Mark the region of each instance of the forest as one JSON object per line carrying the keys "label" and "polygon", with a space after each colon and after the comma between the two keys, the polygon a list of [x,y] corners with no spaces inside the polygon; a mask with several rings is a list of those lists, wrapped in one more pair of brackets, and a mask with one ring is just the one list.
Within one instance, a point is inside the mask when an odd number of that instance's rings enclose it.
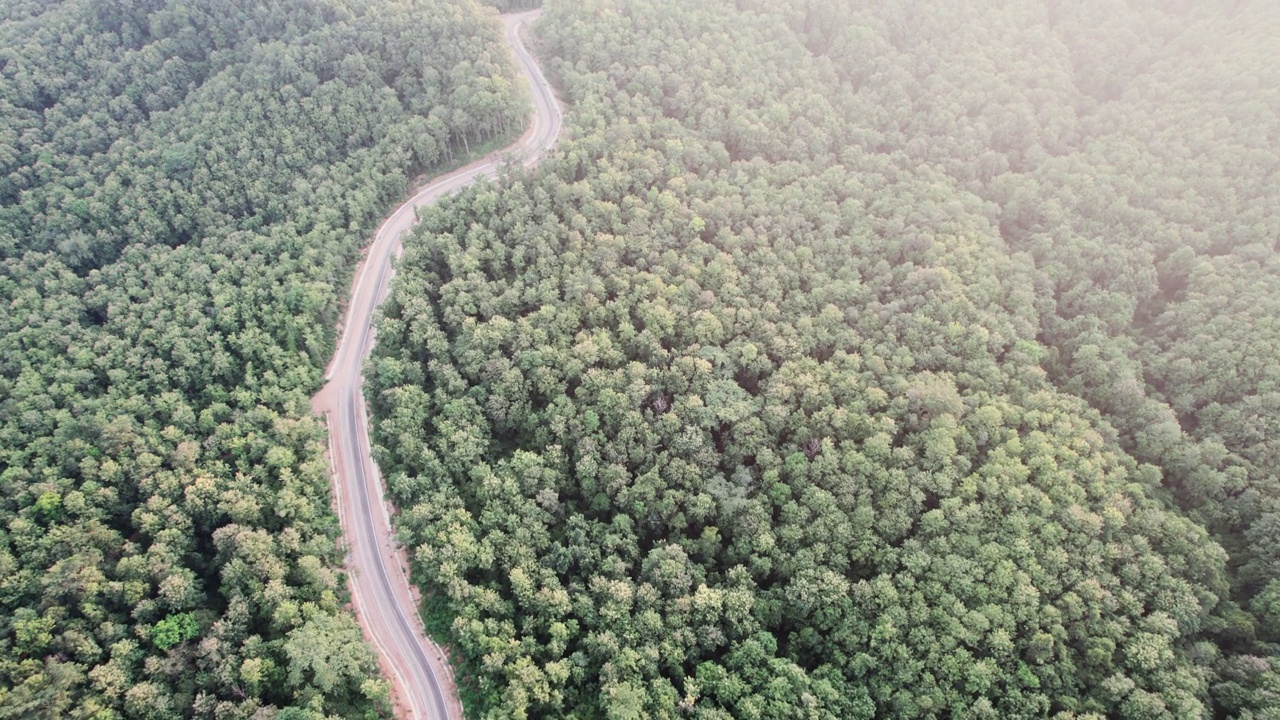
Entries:
{"label": "forest", "polygon": [[[1269,0],[885,0],[550,0],[535,32],[538,53],[571,112],[559,149],[535,170],[513,169],[422,214],[383,308],[365,383],[377,453],[433,636],[448,644],[471,718],[1280,720],[1280,155],[1280,7]],[[307,720],[391,717],[389,687],[349,608],[323,428],[310,414],[362,244],[416,180],[501,146],[522,131],[529,111],[493,16],[538,0],[8,0],[0,5],[0,718]]]}
{"label": "forest", "polygon": [[309,398],[318,388],[359,251],[382,217],[420,174],[457,164],[522,131],[528,114],[494,10],[469,1],[419,0],[10,0],[0,4],[0,718],[307,720],[390,717],[388,690],[348,604],[321,423],[311,417]]}
{"label": "forest", "polygon": [[475,718],[980,718],[1277,720],[1280,707],[1280,193],[1280,7],[1263,0],[1007,0],[894,0],[549,0],[537,30],[541,53],[570,109],[568,135],[544,165],[465,192],[424,216],[400,263],[365,380],[376,446],[433,634],[452,645],[468,713]]}

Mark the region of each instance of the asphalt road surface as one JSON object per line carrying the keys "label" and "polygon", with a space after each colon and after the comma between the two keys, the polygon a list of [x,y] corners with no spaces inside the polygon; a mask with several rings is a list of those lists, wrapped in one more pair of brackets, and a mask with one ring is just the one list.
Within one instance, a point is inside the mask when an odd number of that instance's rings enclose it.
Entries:
{"label": "asphalt road surface", "polygon": [[397,716],[422,720],[445,720],[462,717],[453,678],[442,650],[425,636],[417,611],[417,603],[406,574],[405,553],[393,541],[381,477],[370,453],[365,405],[361,394],[362,364],[373,342],[372,317],[375,308],[385,295],[392,273],[390,259],[400,251],[402,234],[416,223],[416,209],[471,184],[482,176],[495,177],[507,161],[533,165],[557,140],[562,124],[561,109],[541,70],[521,39],[520,30],[541,11],[503,16],[507,39],[520,72],[526,77],[536,110],[533,125],[513,146],[456,171],[434,178],[399,208],[380,227],[354,283],[342,335],[326,375],[326,386],[312,399],[313,410],[326,418],[329,431],[329,451],[335,479],[336,505],[348,549],[347,566],[353,602],[364,632],[374,645],[384,671],[393,684]]}

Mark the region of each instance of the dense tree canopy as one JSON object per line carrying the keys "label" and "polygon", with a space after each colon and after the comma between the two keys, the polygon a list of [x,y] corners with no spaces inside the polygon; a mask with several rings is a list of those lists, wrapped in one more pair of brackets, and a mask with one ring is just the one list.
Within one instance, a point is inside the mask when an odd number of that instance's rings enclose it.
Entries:
{"label": "dense tree canopy", "polygon": [[542,7],[542,0],[485,0],[486,3],[496,8],[501,12],[519,12]]}
{"label": "dense tree canopy", "polygon": [[551,3],[537,31],[573,112],[570,136],[542,167],[466,193],[429,214],[408,247],[383,316],[368,386],[379,452],[435,629],[457,647],[471,710],[480,717],[730,718],[1272,718],[1280,707],[1280,522],[1276,467],[1277,201],[1280,13],[1265,2],[929,2],[601,0]]}
{"label": "dense tree canopy", "polygon": [[[1231,653],[1274,655],[1280,636],[1280,567],[1274,560],[1280,547],[1280,460],[1274,438],[1280,415],[1276,365],[1280,304],[1280,152],[1280,70],[1274,40],[1280,30],[1280,14],[1268,3],[1133,2],[1100,7],[1030,3],[1016,12],[957,2],[955,15],[922,14],[911,34],[894,34],[897,12],[827,7],[886,40],[863,62],[842,61],[852,35],[823,40],[820,30],[806,33],[810,48],[821,47],[847,82],[857,83],[860,112],[890,103],[909,103],[915,112],[895,118],[877,114],[878,142],[922,162],[939,164],[967,189],[998,206],[1001,235],[1010,251],[1034,263],[1042,298],[1040,339],[1051,349],[1045,367],[1056,384],[1101,410],[1133,457],[1159,467],[1169,501],[1206,526],[1229,552],[1232,588],[1219,643]],[[1227,682],[1218,698],[1232,712],[1240,696]],[[1257,697],[1262,706],[1280,706],[1273,679],[1270,694]],[[805,10],[790,16],[791,27],[803,28]]]}
{"label": "dense tree canopy", "polygon": [[463,160],[467,150],[520,131],[526,114],[493,11],[470,1],[399,0],[177,1],[71,0],[64,2],[8,2],[0,10],[0,718],[355,718],[387,715],[386,689],[345,601],[321,426],[311,417],[307,398],[317,389],[359,246],[416,173]]}

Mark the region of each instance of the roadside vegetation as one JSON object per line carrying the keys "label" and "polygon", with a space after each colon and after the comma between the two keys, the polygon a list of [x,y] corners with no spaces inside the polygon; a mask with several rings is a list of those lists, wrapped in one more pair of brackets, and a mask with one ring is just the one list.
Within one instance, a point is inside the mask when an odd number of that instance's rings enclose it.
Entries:
{"label": "roadside vegetation", "polygon": [[400,263],[367,379],[377,445],[436,631],[452,640],[474,717],[1275,719],[1280,705],[1280,455],[1280,394],[1275,359],[1280,342],[1280,155],[1280,16],[1273,3],[1136,1],[1086,5],[1048,0],[852,3],[839,1],[598,0],[550,3],[537,34],[572,111],[568,138],[541,168],[470,190],[427,215]]}
{"label": "roadside vegetation", "polygon": [[388,716],[387,689],[346,603],[321,425],[310,416],[308,399],[319,386],[359,248],[414,175],[464,161],[468,149],[521,132],[527,114],[493,11],[475,3],[426,0],[301,0],[270,3],[67,0],[5,3],[0,10],[0,718],[352,718]]}

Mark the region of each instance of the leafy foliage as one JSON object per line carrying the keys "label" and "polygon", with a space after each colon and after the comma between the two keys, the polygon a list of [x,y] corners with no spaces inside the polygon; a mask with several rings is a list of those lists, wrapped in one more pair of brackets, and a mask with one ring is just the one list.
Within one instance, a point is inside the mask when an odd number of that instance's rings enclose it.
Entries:
{"label": "leafy foliage", "polygon": [[318,387],[359,246],[417,173],[465,160],[468,148],[517,133],[526,114],[493,12],[470,2],[339,0],[6,3],[0,26],[0,718],[387,717],[386,686],[346,604],[321,426],[310,416],[309,397]]}
{"label": "leafy foliage", "polygon": [[170,615],[156,623],[152,630],[152,641],[161,650],[167,650],[179,643],[195,637],[200,631],[193,613],[188,612]]}
{"label": "leafy foliage", "polygon": [[503,13],[510,12],[518,12],[542,7],[542,0],[485,0],[486,4],[491,5]]}
{"label": "leafy foliage", "polygon": [[[1267,372],[1273,229],[1275,88],[1275,10],[1267,4],[1116,4],[1097,16],[1061,3],[887,3],[642,0],[551,4],[538,31],[573,110],[571,136],[541,169],[469,192],[428,215],[408,248],[383,315],[368,387],[378,451],[438,627],[448,614],[477,717],[1274,718],[1278,674],[1273,633],[1273,466],[1248,460],[1270,446]],[[1199,77],[1184,73],[1207,48],[1231,49],[1232,59]],[[1251,407],[1255,432],[1221,415],[1234,404]],[[1202,188],[1192,182],[1204,156],[1214,158]],[[1228,106],[1238,133],[1215,119]]]}

